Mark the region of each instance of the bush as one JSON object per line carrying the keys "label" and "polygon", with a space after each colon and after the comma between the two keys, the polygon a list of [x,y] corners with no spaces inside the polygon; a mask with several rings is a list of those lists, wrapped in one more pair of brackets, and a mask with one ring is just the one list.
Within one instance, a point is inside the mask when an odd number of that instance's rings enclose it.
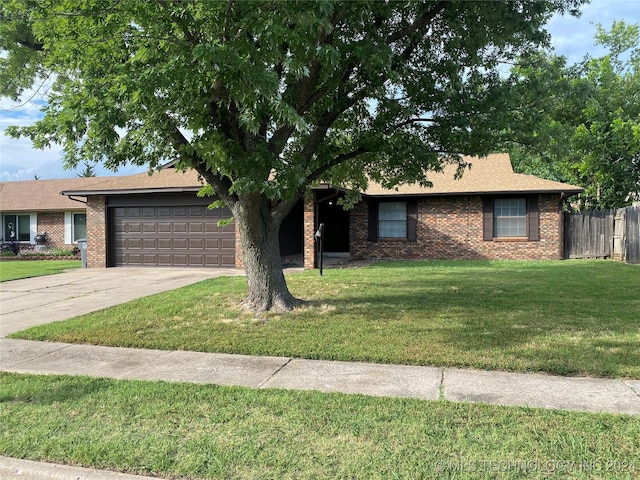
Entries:
{"label": "bush", "polygon": [[59,257],[68,256],[73,256],[76,254],[73,249],[69,250],[70,249],[54,248],[47,248],[46,250],[32,251],[25,251],[18,254],[21,256],[45,256],[49,257],[54,256],[61,256]]}

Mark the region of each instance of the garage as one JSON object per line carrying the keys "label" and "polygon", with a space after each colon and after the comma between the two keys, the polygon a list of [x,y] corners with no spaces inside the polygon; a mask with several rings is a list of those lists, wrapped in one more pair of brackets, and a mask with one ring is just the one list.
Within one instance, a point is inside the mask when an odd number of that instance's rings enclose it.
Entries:
{"label": "garage", "polygon": [[108,244],[109,266],[141,266],[222,267],[231,268],[235,267],[235,228],[233,224],[219,227],[218,222],[230,218],[231,214],[228,208],[209,209],[208,205],[212,202],[212,198],[199,198],[193,193],[182,194],[130,195],[110,196],[107,200],[107,214],[110,236]]}

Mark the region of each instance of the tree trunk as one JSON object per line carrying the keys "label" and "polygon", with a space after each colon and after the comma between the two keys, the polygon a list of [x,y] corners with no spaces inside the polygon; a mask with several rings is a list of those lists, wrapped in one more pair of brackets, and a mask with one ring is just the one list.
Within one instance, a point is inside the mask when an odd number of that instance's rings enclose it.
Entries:
{"label": "tree trunk", "polygon": [[233,208],[233,214],[239,230],[241,245],[242,256],[248,284],[248,296],[244,303],[245,307],[258,314],[269,311],[278,312],[290,311],[301,302],[289,292],[284,276],[281,261],[279,241],[279,231],[282,220],[279,216],[275,216],[268,206],[267,200],[256,195],[241,198]]}

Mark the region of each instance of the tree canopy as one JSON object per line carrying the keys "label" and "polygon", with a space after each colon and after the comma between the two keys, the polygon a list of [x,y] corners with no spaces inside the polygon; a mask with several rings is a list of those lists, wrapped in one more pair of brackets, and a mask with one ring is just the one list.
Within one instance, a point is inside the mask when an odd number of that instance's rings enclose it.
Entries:
{"label": "tree canopy", "polygon": [[611,30],[606,31],[599,24],[595,42],[608,47],[609,53],[599,58],[587,57],[577,65],[566,65],[566,58],[543,51],[523,59],[512,73],[520,79],[520,97],[530,104],[528,119],[521,119],[528,124],[520,145],[512,148],[515,168],[524,172],[585,187],[585,193],[581,196],[580,209],[603,209],[623,206],[640,197],[640,38],[638,25],[628,25],[623,21],[613,22]]}
{"label": "tree canopy", "polygon": [[280,223],[309,186],[321,179],[359,191],[370,178],[390,187],[402,182],[428,183],[428,171],[439,170],[445,161],[461,164],[460,154],[483,155],[492,152],[509,119],[505,97],[510,84],[502,80],[503,66],[548,40],[543,26],[554,12],[573,13],[585,0],[423,1],[384,2],[320,0],[316,1],[100,0],[5,0],[0,8],[3,27],[0,43],[0,94],[16,98],[45,78],[55,79],[43,119],[30,126],[8,130],[11,135],[29,137],[37,148],[57,143],[64,147],[66,165],[73,167],[84,161],[101,162],[112,168],[128,163],[154,166],[172,160],[181,168],[195,168],[215,194],[230,207],[239,228],[250,290],[248,304],[256,310],[291,306],[290,296],[265,294],[283,288],[284,281],[266,274],[256,283],[257,270],[271,272],[279,268],[275,241]]}

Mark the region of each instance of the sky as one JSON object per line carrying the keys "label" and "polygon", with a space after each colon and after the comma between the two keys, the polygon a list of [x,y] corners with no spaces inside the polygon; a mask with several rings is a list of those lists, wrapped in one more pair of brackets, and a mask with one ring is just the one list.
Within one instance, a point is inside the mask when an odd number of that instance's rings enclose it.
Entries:
{"label": "sky", "polygon": [[[37,94],[19,104],[14,104],[5,99],[0,99],[0,181],[33,180],[36,176],[41,179],[69,178],[74,177],[83,170],[83,165],[74,170],[65,170],[62,166],[62,155],[61,148],[56,146],[43,150],[37,150],[32,147],[30,140],[25,138],[13,139],[4,135],[5,128],[10,125],[29,125],[41,118],[40,108],[46,103],[46,84]],[[628,23],[640,23],[640,0],[594,0],[582,8],[582,15],[578,18],[556,15],[549,22],[547,29],[551,35],[552,46],[557,54],[566,56],[570,65],[583,59],[586,54],[596,57],[601,56],[605,53],[603,47],[594,45],[593,39],[596,32],[596,26],[599,22],[606,29],[610,28],[613,20],[624,20]],[[100,166],[94,166],[97,176],[128,175],[144,172],[144,167],[125,166],[116,172],[107,170]]]}

